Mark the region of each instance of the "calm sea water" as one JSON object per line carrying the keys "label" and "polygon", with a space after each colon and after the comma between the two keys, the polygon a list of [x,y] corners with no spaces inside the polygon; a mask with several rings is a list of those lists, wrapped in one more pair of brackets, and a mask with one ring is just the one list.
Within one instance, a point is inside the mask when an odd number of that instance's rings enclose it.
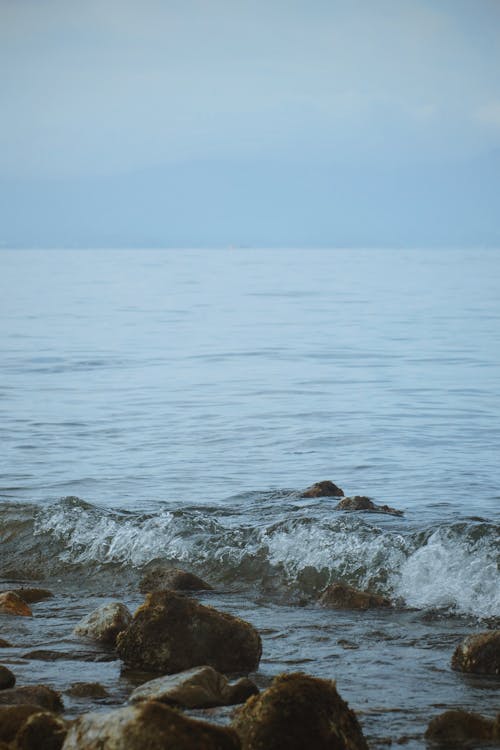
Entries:
{"label": "calm sea water", "polygon": [[[448,668],[452,651],[463,635],[492,625],[500,615],[500,252],[481,250],[234,250],[210,251],[0,251],[0,530],[2,534],[0,573],[4,582],[43,580],[58,592],[54,600],[37,606],[40,616],[27,623],[4,617],[1,626],[17,644],[5,654],[25,681],[47,681],[63,690],[86,669],[80,660],[40,664],[20,657],[30,647],[77,648],[68,625],[110,596],[138,605],[137,576],[155,559],[172,561],[207,576],[219,591],[208,598],[217,606],[247,617],[261,629],[265,641],[260,683],[280,671],[297,669],[337,679],[340,691],[357,711],[373,747],[383,747],[385,737],[409,736],[407,747],[421,747],[424,725],[439,706],[460,706],[492,714],[498,707],[498,682],[460,677]],[[327,612],[315,604],[320,589],[337,578],[388,593],[404,606],[400,611],[365,615]],[[332,479],[348,494],[365,494],[404,511],[404,517],[339,513],[330,499],[305,500],[300,490],[321,479]],[[96,668],[118,704],[130,687],[115,661]],[[65,699],[74,713],[87,707]],[[347,640],[358,647],[346,649],[338,640]]]}

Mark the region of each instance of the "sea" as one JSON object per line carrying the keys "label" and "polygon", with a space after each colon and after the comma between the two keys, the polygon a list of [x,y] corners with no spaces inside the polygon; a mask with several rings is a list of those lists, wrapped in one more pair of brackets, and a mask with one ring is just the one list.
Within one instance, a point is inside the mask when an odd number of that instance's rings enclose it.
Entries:
{"label": "sea", "polygon": [[[500,626],[500,251],[489,249],[267,249],[227,248],[216,250],[0,250],[0,589],[34,585],[52,590],[54,597],[33,605],[33,618],[0,615],[0,635],[13,645],[0,651],[1,662],[16,673],[18,684],[46,683],[62,693],[68,715],[120,706],[144,676],[128,672],[111,651],[77,639],[72,629],[83,616],[107,601],[122,601],[133,610],[145,599],[138,587],[143,574],[157,564],[171,564],[203,576],[215,589],[200,595],[199,600],[248,620],[262,633],[263,657],[255,679],[263,689],[277,673],[297,671],[335,680],[340,694],[355,710],[371,749],[398,743],[410,750],[425,747],[424,732],[429,720],[446,709],[461,708],[492,716],[500,709],[498,678],[460,675],[449,667],[453,651],[464,636]],[[326,610],[317,601],[326,585],[338,580],[392,597],[395,608],[363,612]],[[335,498],[304,498],[301,493],[312,483],[329,479],[350,495],[363,495],[403,511],[403,516],[337,510]],[[109,692],[105,699],[74,698],[66,691],[76,681],[99,681]],[[209,713],[214,721],[229,721],[229,709]]]}

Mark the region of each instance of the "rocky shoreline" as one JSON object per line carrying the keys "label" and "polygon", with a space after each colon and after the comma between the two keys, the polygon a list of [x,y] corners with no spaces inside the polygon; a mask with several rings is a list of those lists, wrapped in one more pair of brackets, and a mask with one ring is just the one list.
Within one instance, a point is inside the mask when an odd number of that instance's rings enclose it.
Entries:
{"label": "rocky shoreline", "polygon": [[[362,729],[363,719],[352,711],[337,690],[335,682],[300,672],[278,674],[262,691],[250,676],[258,670],[262,649],[261,636],[251,623],[193,599],[196,592],[213,590],[211,585],[188,571],[160,565],[147,571],[139,586],[146,599],[133,614],[121,601],[110,602],[91,612],[75,626],[73,633],[84,643],[97,643],[114,659],[120,658],[124,669],[133,669],[144,675],[123,706],[104,711],[98,701],[106,696],[106,689],[98,683],[75,683],[72,694],[94,699],[99,710],[87,712],[75,719],[65,716],[64,697],[46,685],[17,686],[15,669],[0,665],[0,750],[134,750],[141,748],[176,750],[220,750],[309,749],[365,750],[369,746]],[[424,739],[429,744],[458,747],[474,742],[500,744],[500,716],[484,716],[454,708],[431,717]],[[466,637],[450,655],[450,668],[467,674],[488,675],[500,681],[500,630],[489,630]],[[371,609],[391,610],[401,606],[374,591],[360,591],[339,580],[328,585],[318,596],[318,606],[363,613]],[[36,604],[53,596],[47,589],[19,588],[0,591],[0,614],[5,617],[31,618],[36,612]],[[357,496],[340,500],[337,510],[379,512],[397,515],[401,512],[386,506],[377,506],[368,498]],[[304,492],[335,492],[324,496],[343,498],[342,490],[332,483],[318,483]],[[227,707],[223,724],[211,720],[210,710]],[[193,709],[207,713],[203,720],[191,716]],[[0,632],[0,648],[10,646]],[[346,640],[344,648],[356,648]],[[45,659],[54,658],[46,650]]]}

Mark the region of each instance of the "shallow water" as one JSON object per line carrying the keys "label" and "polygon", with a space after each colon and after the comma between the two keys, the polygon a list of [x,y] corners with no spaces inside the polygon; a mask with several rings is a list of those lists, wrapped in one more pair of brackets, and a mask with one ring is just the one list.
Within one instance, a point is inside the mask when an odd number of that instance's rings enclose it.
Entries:
{"label": "shallow water", "polygon": [[[340,692],[357,711],[372,747],[384,747],[384,738],[409,738],[406,747],[419,748],[429,717],[448,707],[468,708],[492,715],[498,710],[498,680],[460,676],[449,667],[452,651],[463,635],[499,624],[500,612],[500,460],[500,255],[492,251],[1,251],[0,256],[0,442],[0,571],[4,589],[12,583],[40,581],[55,592],[55,598],[35,605],[33,621],[0,615],[0,633],[16,645],[0,656],[18,675],[18,683],[44,681],[64,691],[74,680],[100,680],[111,694],[101,705],[122,703],[138,676],[121,674],[119,661],[85,661],[110,657],[70,635],[78,619],[110,597],[137,606],[140,574],[154,560],[169,560],[207,577],[218,589],[201,599],[247,618],[261,630],[265,648],[257,680],[263,686],[276,672],[299,670],[337,680]],[[323,610],[315,603],[322,588],[336,578],[395,597],[398,607],[390,612],[342,613]],[[332,478],[348,494],[365,494],[404,511],[404,517],[336,511],[333,499],[303,499],[300,491],[315,480]],[[61,650],[78,658],[46,662],[22,656],[39,648]],[[64,697],[69,714],[87,710],[93,701]]]}

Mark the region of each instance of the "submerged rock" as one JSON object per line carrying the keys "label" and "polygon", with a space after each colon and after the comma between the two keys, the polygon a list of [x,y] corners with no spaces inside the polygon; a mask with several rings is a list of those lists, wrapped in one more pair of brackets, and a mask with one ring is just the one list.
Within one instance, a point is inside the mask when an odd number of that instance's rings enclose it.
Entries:
{"label": "submerged rock", "polygon": [[0,613],[21,616],[32,616],[32,611],[28,604],[17,594],[12,591],[8,591],[0,593]]}
{"label": "submerged rock", "polygon": [[333,681],[316,678],[300,673],[293,673],[276,677],[270,687],[259,695],[251,698],[240,708],[236,710],[232,725],[240,736],[243,750],[310,750],[369,750],[356,717],[339,695]]}
{"label": "submerged rock", "polygon": [[18,731],[15,740],[17,750],[61,750],[68,730],[68,723],[60,717],[48,712],[39,712],[30,715]]}
{"label": "submerged rock", "polygon": [[176,568],[172,568],[168,569],[160,567],[156,567],[146,573],[143,577],[140,583],[140,592],[145,593],[168,590],[185,591],[191,591],[212,590],[213,587],[197,576],[189,572]]}
{"label": "submerged rock", "polygon": [[458,744],[474,741],[491,741],[500,738],[500,722],[489,719],[475,713],[458,710],[449,710],[431,720],[425,733],[425,739],[437,744],[454,747]]}
{"label": "submerged rock", "polygon": [[0,664],[0,690],[8,689],[14,687],[16,680],[15,676],[11,670],[4,666]]}
{"label": "submerged rock", "polygon": [[335,582],[327,587],[322,594],[319,600],[320,604],[325,607],[337,609],[349,609],[366,610],[376,608],[388,608],[393,605],[389,599],[378,594],[374,594],[359,590],[340,582]]}
{"label": "submerged rock", "polygon": [[245,677],[230,685],[227,678],[209,666],[203,666],[168,676],[164,676],[148,682],[135,689],[131,695],[129,701],[134,703],[146,700],[153,700],[186,708],[207,708],[242,703],[249,697],[259,692],[255,684]]}
{"label": "submerged rock", "polygon": [[453,669],[470,673],[496,675],[500,675],[500,630],[494,630],[472,635],[465,638],[456,649],[453,655],[451,665]]}
{"label": "submerged rock", "polygon": [[345,497],[340,501],[336,507],[336,510],[361,511],[367,511],[390,514],[391,515],[402,516],[403,512],[390,507],[387,505],[376,505],[369,497],[363,496],[354,496],[350,497]]}
{"label": "submerged rock", "polygon": [[0,705],[21,705],[25,704],[38,706],[49,711],[62,711],[63,705],[59,693],[48,687],[43,685],[35,685],[8,689],[0,691]]}
{"label": "submerged rock", "polygon": [[101,643],[109,644],[115,646],[117,635],[128,627],[132,619],[132,616],[126,605],[116,602],[103,605],[91,613],[80,621],[73,631],[75,635],[82,636]]}
{"label": "submerged rock", "polygon": [[188,718],[166,705],[154,701],[150,701],[119,709],[108,713],[88,713],[77,719],[69,731],[63,746],[63,750],[146,750],[222,750],[239,750],[240,744],[237,736],[231,729]]}
{"label": "submerged rock", "polygon": [[344,497],[344,491],[328,479],[314,484],[308,488],[302,493],[302,497],[310,498],[323,497]]}
{"label": "submerged rock", "polygon": [[109,693],[101,684],[96,682],[92,683],[81,682],[77,682],[72,684],[70,688],[65,692],[73,697],[92,698],[100,699],[108,697]]}
{"label": "submerged rock", "polygon": [[12,589],[12,593],[16,594],[28,604],[39,602],[46,599],[55,596],[52,592],[48,590],[39,588],[20,588],[18,589]]}
{"label": "submerged rock", "polygon": [[262,650],[261,640],[256,630],[248,622],[209,607],[204,606],[193,600],[168,591],[148,594],[144,604],[135,612],[131,625],[117,637],[117,652],[127,666],[170,674],[196,666],[207,665],[223,673],[248,672],[257,668]]}
{"label": "submerged rock", "polygon": [[0,648],[5,648],[12,647],[12,644],[8,641],[2,638],[0,638]]}

